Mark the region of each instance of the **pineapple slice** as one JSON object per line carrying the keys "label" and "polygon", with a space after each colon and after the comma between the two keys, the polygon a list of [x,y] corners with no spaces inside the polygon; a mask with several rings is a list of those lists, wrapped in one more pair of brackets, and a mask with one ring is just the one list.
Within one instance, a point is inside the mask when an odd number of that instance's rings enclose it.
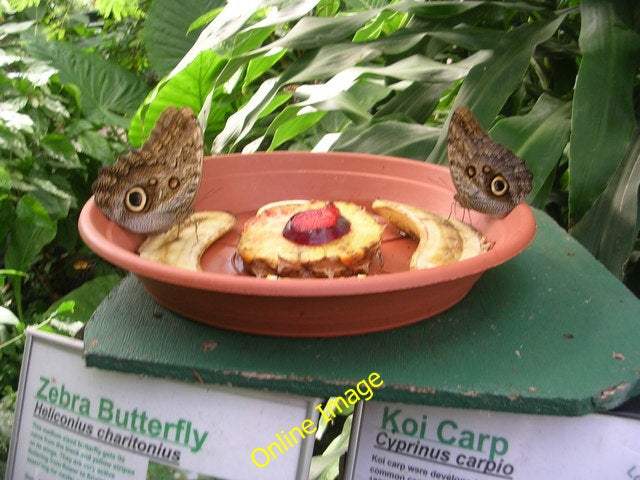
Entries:
{"label": "pineapple slice", "polygon": [[[311,277],[329,278],[367,274],[373,261],[381,262],[380,247],[384,227],[376,221],[374,217],[356,204],[345,202],[310,201],[305,203],[297,201],[293,203],[278,202],[261,208],[256,216],[246,222],[237,246],[237,250],[248,272],[258,277],[277,276],[306,278]],[[349,227],[345,234],[344,222],[338,229],[339,237],[332,229],[325,242],[315,245],[308,245],[287,239],[284,234],[287,226],[295,215],[314,210],[322,211],[329,205],[333,205],[339,212],[339,216],[349,221]],[[294,239],[304,237],[296,234],[287,236]]]}

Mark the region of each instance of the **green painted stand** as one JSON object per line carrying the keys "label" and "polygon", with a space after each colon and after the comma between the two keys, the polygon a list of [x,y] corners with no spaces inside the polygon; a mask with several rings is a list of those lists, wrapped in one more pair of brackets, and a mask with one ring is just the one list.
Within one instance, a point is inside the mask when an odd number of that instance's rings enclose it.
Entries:
{"label": "green painted stand", "polygon": [[640,391],[640,301],[546,215],[537,211],[538,233],[532,245],[518,257],[486,273],[462,302],[436,317],[404,328],[362,336],[325,339],[297,339],[260,337],[212,328],[186,319],[168,311],[151,299],[133,276],[126,277],[93,314],[85,334],[85,353],[88,366],[182,380],[262,389],[323,397],[341,394],[374,371],[380,373],[385,385],[374,393],[374,400],[532,413],[579,415],[613,408]]}

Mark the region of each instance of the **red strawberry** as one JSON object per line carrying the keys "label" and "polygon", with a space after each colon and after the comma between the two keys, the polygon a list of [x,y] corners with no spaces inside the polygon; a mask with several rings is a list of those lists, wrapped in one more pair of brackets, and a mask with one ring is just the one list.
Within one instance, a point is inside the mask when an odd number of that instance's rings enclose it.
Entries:
{"label": "red strawberry", "polygon": [[330,201],[325,207],[318,209],[307,210],[297,213],[290,218],[283,231],[283,236],[292,242],[304,245],[320,245],[332,241],[341,237],[350,231],[350,223],[345,217],[341,216],[339,209]]}

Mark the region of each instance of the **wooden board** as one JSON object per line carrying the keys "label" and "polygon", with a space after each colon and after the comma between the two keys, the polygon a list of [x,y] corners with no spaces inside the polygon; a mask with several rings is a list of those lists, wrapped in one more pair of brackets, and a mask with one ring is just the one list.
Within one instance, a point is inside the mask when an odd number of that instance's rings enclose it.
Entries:
{"label": "wooden board", "polygon": [[462,302],[438,316],[414,325],[376,334],[330,339],[290,339],[255,336],[212,328],[174,315],[148,297],[133,275],[126,278],[99,307],[88,324],[85,336],[85,359],[89,366],[184,380],[318,396],[340,395],[373,372],[379,372],[385,385],[376,391],[374,400],[518,412],[575,415],[613,408],[640,391],[640,301],[575,241],[542,212],[535,211],[539,229],[532,246],[511,261],[486,273]]}

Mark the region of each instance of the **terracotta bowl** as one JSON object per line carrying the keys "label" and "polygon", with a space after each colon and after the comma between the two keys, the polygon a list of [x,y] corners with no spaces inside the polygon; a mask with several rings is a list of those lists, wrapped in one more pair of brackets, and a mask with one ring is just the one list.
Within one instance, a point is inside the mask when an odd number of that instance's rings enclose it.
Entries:
{"label": "terracotta bowl", "polygon": [[493,248],[480,256],[430,270],[408,271],[408,262],[416,243],[393,233],[392,228],[387,228],[382,245],[384,265],[380,273],[362,278],[314,279],[260,279],[240,273],[234,261],[235,245],[244,221],[255,213],[257,208],[269,202],[290,199],[342,200],[355,202],[369,208],[373,199],[382,198],[416,205],[444,215],[462,215],[462,210],[454,206],[453,196],[455,192],[448,168],[412,160],[365,154],[340,153],[275,152],[244,155],[224,155],[205,159],[201,188],[194,204],[196,210],[226,210],[238,215],[238,225],[203,255],[201,272],[187,271],[140,258],[135,252],[144,237],[130,232],[105,218],[91,198],[83,208],[79,221],[79,231],[86,244],[104,259],[135,274],[148,293],[166,308],[197,321],[223,328],[257,334],[298,337],[325,337],[359,334],[390,329],[426,319],[454,305],[466,295],[483,272],[508,260],[523,250],[535,236],[535,221],[529,206],[521,204],[502,220],[471,212],[471,224],[495,244]]}

